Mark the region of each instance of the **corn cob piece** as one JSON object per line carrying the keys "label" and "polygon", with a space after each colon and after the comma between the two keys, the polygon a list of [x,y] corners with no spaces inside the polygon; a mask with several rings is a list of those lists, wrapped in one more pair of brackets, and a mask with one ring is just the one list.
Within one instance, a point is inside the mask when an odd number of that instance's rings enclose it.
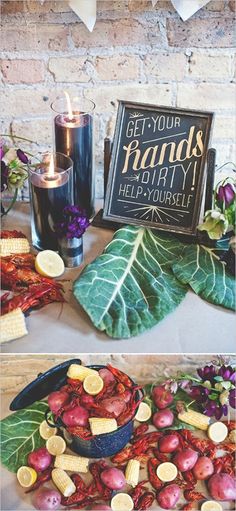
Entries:
{"label": "corn cob piece", "polygon": [[72,379],[77,379],[81,381],[84,381],[87,376],[93,374],[98,375],[98,372],[94,370],[81,365],[75,364],[71,364],[67,372],[67,376]]}
{"label": "corn cob piece", "polygon": [[0,343],[4,343],[21,337],[27,334],[28,332],[26,328],[25,317],[23,313],[20,308],[18,308],[0,317],[0,328],[1,338]]}
{"label": "corn cob piece", "polygon": [[210,422],[210,417],[207,416],[198,412],[191,410],[187,411],[185,411],[178,414],[178,419],[190,425],[194,426],[198,429],[205,431],[207,430]]}
{"label": "corn cob piece", "polygon": [[0,240],[0,256],[8,256],[12,254],[18,254],[29,253],[30,251],[30,246],[28,241],[27,238],[3,238],[1,239]]}
{"label": "corn cob piece", "polygon": [[54,464],[55,468],[59,468],[68,471],[76,472],[80,472],[84,473],[88,472],[88,467],[89,459],[84,457],[77,456],[64,454],[63,454],[56,456]]}
{"label": "corn cob piece", "polygon": [[91,431],[93,435],[98,435],[108,433],[117,430],[117,423],[116,419],[102,418],[89,418],[89,422]]}
{"label": "corn cob piece", "polygon": [[138,460],[132,459],[130,459],[126,467],[125,474],[125,476],[127,483],[133,487],[137,486],[139,479],[140,463]]}
{"label": "corn cob piece", "polygon": [[64,470],[56,468],[52,470],[52,478],[53,482],[58,489],[62,494],[64,497],[68,497],[72,495],[76,490],[76,488],[73,482],[66,472]]}

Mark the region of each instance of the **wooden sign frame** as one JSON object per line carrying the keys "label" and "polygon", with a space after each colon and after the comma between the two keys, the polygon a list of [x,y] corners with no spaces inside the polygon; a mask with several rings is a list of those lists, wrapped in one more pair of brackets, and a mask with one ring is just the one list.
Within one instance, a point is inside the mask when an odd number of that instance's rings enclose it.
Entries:
{"label": "wooden sign frame", "polygon": [[[154,105],[131,102],[119,101],[119,106],[118,111],[108,179],[104,208],[103,219],[110,221],[140,226],[144,226],[192,236],[196,236],[196,228],[198,224],[203,197],[206,174],[205,166],[207,153],[210,137],[210,131],[214,115],[213,113],[186,109],[164,107]],[[194,202],[192,206],[191,220],[187,226],[181,224],[181,219],[184,218],[184,214],[190,214],[190,211],[181,210],[181,215],[176,208],[177,213],[172,213],[173,222],[168,218],[168,208],[159,207],[154,204],[135,201],[128,201],[121,199],[117,199],[117,191],[115,188],[119,182],[117,175],[118,169],[121,159],[121,153],[123,149],[127,150],[127,146],[122,146],[123,140],[129,141],[124,138],[125,118],[127,111],[133,112],[135,118],[142,117],[145,111],[151,114],[157,113],[161,116],[167,115],[190,122],[193,117],[196,121],[196,127],[200,127],[204,126],[204,138],[201,156],[198,156],[198,166]],[[134,177],[139,175],[140,169],[136,170],[130,168],[128,163],[126,170],[130,177],[125,176],[130,182],[135,181]],[[178,132],[167,137],[167,141],[171,138],[170,142],[174,143],[179,141],[179,136],[187,133]],[[158,213],[163,212],[168,221],[165,222],[157,220],[162,216]],[[148,217],[150,211],[156,212],[156,219],[153,219],[153,212],[151,220]],[[148,142],[152,143],[161,138],[157,139],[158,133]],[[142,207],[142,218],[137,218],[137,215]],[[128,207],[130,207],[130,214],[136,209],[135,216],[129,215]],[[118,212],[118,202],[122,203],[120,210]],[[176,166],[180,165],[183,167],[182,163],[176,163]],[[148,141],[142,141],[144,145]],[[146,208],[147,213],[143,214]],[[177,162],[182,160],[172,160]],[[194,173],[197,167],[197,163],[194,171]],[[137,208],[138,204],[141,208]]]}

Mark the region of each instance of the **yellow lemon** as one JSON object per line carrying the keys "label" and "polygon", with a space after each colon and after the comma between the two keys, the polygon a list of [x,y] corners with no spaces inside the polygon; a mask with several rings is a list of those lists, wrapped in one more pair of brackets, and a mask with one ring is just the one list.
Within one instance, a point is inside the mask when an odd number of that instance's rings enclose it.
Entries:
{"label": "yellow lemon", "polygon": [[134,503],[133,500],[130,495],[129,495],[125,493],[118,493],[112,498],[111,503],[111,505],[112,511],[132,511],[134,507]]}
{"label": "yellow lemon", "polygon": [[201,509],[201,511],[223,511],[223,509],[220,503],[216,501],[210,500],[211,501],[206,501],[202,504]]}
{"label": "yellow lemon", "polygon": [[55,252],[51,250],[45,250],[38,253],[35,260],[35,268],[38,273],[43,276],[53,278],[61,276],[64,272],[65,268],[64,263],[61,257]]}
{"label": "yellow lemon", "polygon": [[97,374],[89,374],[84,380],[83,385],[85,392],[86,392],[91,395],[96,395],[103,389],[104,383],[101,377]]}
{"label": "yellow lemon", "polygon": [[39,430],[40,436],[45,440],[49,439],[52,435],[53,436],[57,434],[57,428],[55,427],[50,427],[45,419],[40,425]]}
{"label": "yellow lemon", "polygon": [[66,444],[65,440],[62,437],[54,435],[48,439],[46,443],[46,447],[49,453],[54,456],[60,455],[64,453],[66,448]]}
{"label": "yellow lemon", "polygon": [[26,466],[22,466],[18,469],[17,474],[17,479],[20,485],[25,488],[29,488],[30,487],[36,482],[37,478],[37,473],[33,468]]}
{"label": "yellow lemon", "polygon": [[157,468],[156,473],[159,479],[164,482],[169,482],[174,480],[177,476],[178,472],[177,468],[173,463],[169,462],[163,462],[165,463],[161,463]]}
{"label": "yellow lemon", "polygon": [[209,437],[213,442],[218,443],[219,443],[225,440],[228,434],[228,429],[226,425],[222,422],[218,421],[210,425],[207,432]]}
{"label": "yellow lemon", "polygon": [[152,414],[151,408],[150,407],[147,403],[143,402],[141,402],[138,408],[137,412],[135,416],[135,419],[140,422],[145,422],[149,420]]}

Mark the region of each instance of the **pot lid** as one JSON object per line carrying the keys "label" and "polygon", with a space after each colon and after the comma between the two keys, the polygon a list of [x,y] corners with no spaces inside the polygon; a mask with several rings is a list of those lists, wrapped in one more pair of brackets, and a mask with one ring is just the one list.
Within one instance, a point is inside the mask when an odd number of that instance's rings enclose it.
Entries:
{"label": "pot lid", "polygon": [[21,409],[26,407],[34,403],[34,402],[42,399],[49,395],[52,392],[59,389],[65,382],[65,380],[68,368],[71,364],[77,364],[81,365],[81,359],[70,359],[50,369],[44,373],[40,373],[37,378],[25,387],[13,400],[10,405],[10,410],[13,411]]}

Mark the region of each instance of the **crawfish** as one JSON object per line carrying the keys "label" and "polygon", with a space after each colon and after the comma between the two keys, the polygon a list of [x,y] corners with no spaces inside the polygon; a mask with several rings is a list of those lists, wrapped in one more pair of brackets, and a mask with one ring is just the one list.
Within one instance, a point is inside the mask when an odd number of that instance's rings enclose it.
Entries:
{"label": "crawfish", "polygon": [[94,411],[94,413],[97,417],[106,418],[116,418],[116,416],[114,412],[110,412],[104,409],[101,405],[94,403],[90,408],[91,411]]}
{"label": "crawfish", "polygon": [[116,379],[126,387],[128,388],[132,388],[134,384],[133,383],[131,379],[123,372],[114,367],[109,364],[107,364],[107,369],[114,375]]}
{"label": "crawfish", "polygon": [[154,501],[155,497],[155,496],[153,492],[147,491],[141,497],[138,503],[138,509],[139,511],[143,510],[144,511],[150,508]]}
{"label": "crawfish", "polygon": [[156,472],[157,466],[161,463],[155,458],[150,458],[148,461],[147,465],[148,471],[149,480],[151,484],[155,490],[159,490],[163,485],[164,483],[160,480],[156,474]]}
{"label": "crawfish", "polygon": [[187,470],[189,471],[182,472],[182,476],[184,480],[188,483],[188,489],[191,490],[196,486],[197,482],[197,480],[194,475],[192,471],[191,470]]}
{"label": "crawfish", "polygon": [[72,435],[79,436],[81,439],[86,440],[90,440],[94,437],[93,436],[89,430],[84,427],[80,426],[67,426],[67,431]]}
{"label": "crawfish", "polygon": [[132,490],[130,494],[133,500],[134,504],[134,509],[138,509],[138,505],[140,497],[142,497],[144,493],[148,490],[148,488],[144,486],[147,482],[148,484],[148,480],[144,480],[140,482],[139,482],[134,489],[135,490]]}
{"label": "crawfish", "polygon": [[120,415],[117,419],[117,422],[118,426],[121,426],[132,420],[137,409],[143,398],[138,399],[140,400],[135,401],[137,388],[138,387],[134,387],[133,392],[131,399],[129,403],[127,403],[126,410],[122,413]]}
{"label": "crawfish", "polygon": [[112,382],[107,385],[104,385],[103,389],[95,396],[95,402],[98,403],[102,400],[108,397],[110,397],[114,394],[115,386],[116,386],[116,382]]}
{"label": "crawfish", "polygon": [[149,446],[154,443],[156,443],[159,439],[159,438],[163,436],[163,433],[159,431],[153,431],[155,432],[145,433],[139,436],[139,438],[132,441],[133,445],[137,445],[143,440],[147,441]]}
{"label": "crawfish", "polygon": [[112,490],[104,486],[101,479],[101,472],[107,467],[107,463],[105,461],[101,460],[97,462],[95,462],[90,464],[89,469],[94,479],[96,486],[98,494],[105,500],[109,500],[110,499],[112,494]]}
{"label": "crawfish", "polygon": [[223,421],[226,425],[228,429],[229,434],[232,430],[236,429],[236,421],[232,420],[228,421]]}
{"label": "crawfish", "polygon": [[214,473],[221,473],[222,471],[232,476],[234,476],[234,456],[231,454],[226,454],[225,456],[219,457],[214,460],[213,461],[214,469]]}
{"label": "crawfish", "polygon": [[196,438],[190,431],[191,430],[184,429],[180,431],[180,433],[186,441],[190,443],[190,445],[196,449],[196,450],[202,454],[207,454],[207,453],[211,455],[213,458],[217,449],[217,448],[214,443],[209,440]]}
{"label": "crawfish", "polygon": [[41,276],[35,271],[26,267],[21,267],[17,268],[17,266],[11,262],[7,262],[2,259],[1,262],[1,269],[2,287],[13,291],[24,290],[32,285],[41,284],[43,283],[50,284],[58,288],[61,288],[61,286],[50,278]]}
{"label": "crawfish", "polygon": [[184,496],[187,501],[195,501],[206,500],[206,497],[201,493],[197,492],[193,490],[186,489],[185,491],[184,489]]}
{"label": "crawfish", "polygon": [[77,473],[76,473],[72,475],[71,478],[74,483],[76,487],[76,491],[78,492],[79,491],[85,492],[83,493],[87,494],[87,489],[86,485],[81,476]]}
{"label": "crawfish", "polygon": [[0,238],[4,239],[13,238],[26,238],[25,233],[24,235],[21,231],[13,230],[2,230],[0,233]]}
{"label": "crawfish", "polygon": [[149,425],[144,423],[145,424],[142,424],[135,428],[134,432],[133,433],[133,439],[135,440],[139,437],[141,436],[148,431],[149,427]]}
{"label": "crawfish", "polygon": [[40,308],[47,304],[54,302],[64,302],[64,298],[62,294],[62,287],[59,285],[52,282],[48,283],[43,283],[39,285],[31,285],[28,290],[12,298],[7,300],[6,297],[2,301],[2,314],[5,314],[19,307],[23,313],[33,308]]}
{"label": "crawfish", "polygon": [[124,448],[121,451],[114,455],[111,459],[112,463],[117,464],[121,464],[128,460],[133,458],[134,456],[134,450],[133,446],[128,446]]}
{"label": "crawfish", "polygon": [[74,504],[84,504],[84,502],[87,498],[86,493],[81,491],[80,489],[79,491],[75,490],[77,491],[70,496],[68,497],[62,497],[61,504],[64,506],[70,506]]}
{"label": "crawfish", "polygon": [[34,255],[30,253],[26,254],[22,253],[24,254],[13,254],[9,256],[5,256],[2,258],[2,262],[7,263],[11,263],[17,268],[29,268],[34,269],[35,267],[35,257]]}

